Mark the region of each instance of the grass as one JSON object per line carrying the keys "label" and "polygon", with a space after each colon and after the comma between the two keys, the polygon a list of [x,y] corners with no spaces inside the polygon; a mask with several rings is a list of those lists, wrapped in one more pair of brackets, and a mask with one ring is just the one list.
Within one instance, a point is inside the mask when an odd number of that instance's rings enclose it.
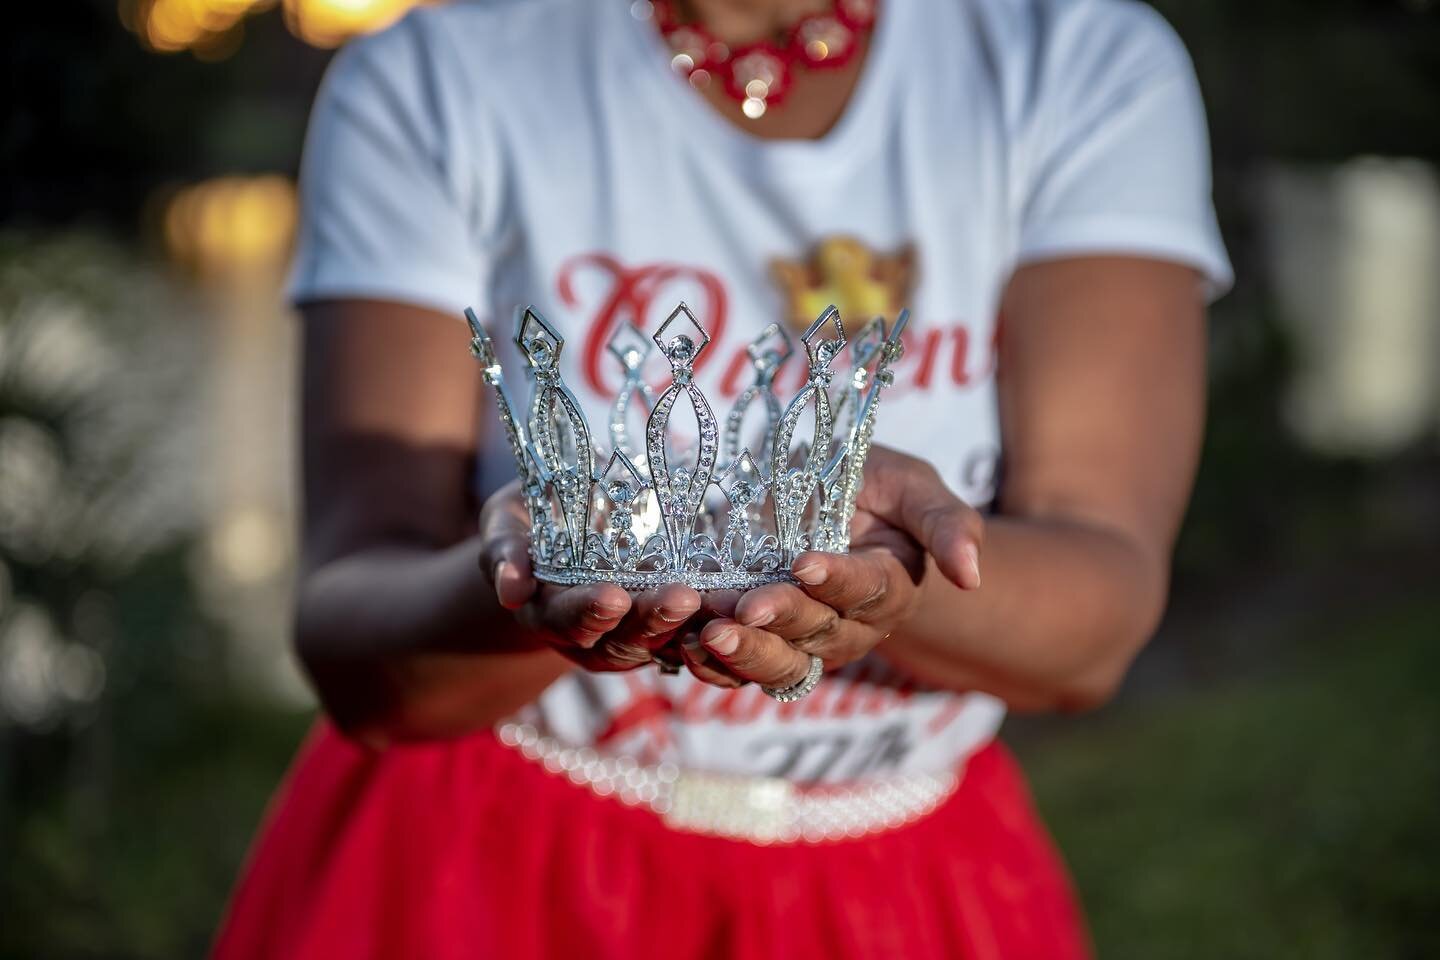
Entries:
{"label": "grass", "polygon": [[1122,705],[1091,718],[1021,726],[1017,748],[1033,781],[1037,799],[1070,863],[1087,908],[1101,958],[1415,958],[1440,956],[1440,701],[1440,601],[1429,598],[1375,619],[1323,626],[1276,646],[1293,668],[1161,700]]}

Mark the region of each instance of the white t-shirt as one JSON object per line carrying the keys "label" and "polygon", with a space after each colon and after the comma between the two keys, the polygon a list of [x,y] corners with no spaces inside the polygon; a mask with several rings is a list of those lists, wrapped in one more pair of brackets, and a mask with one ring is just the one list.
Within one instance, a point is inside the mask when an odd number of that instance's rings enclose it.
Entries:
{"label": "white t-shirt", "polygon": [[[532,302],[568,339],[561,366],[600,435],[619,369],[601,349],[615,325],[629,320],[650,331],[683,298],[714,337],[696,377],[719,410],[746,383],[743,347],[771,321],[815,314],[831,300],[856,319],[910,305],[914,330],[878,417],[878,441],[930,459],[959,494],[980,507],[992,498],[1000,455],[994,370],[998,302],[1009,275],[1025,261],[1091,253],[1136,254],[1193,265],[1221,292],[1232,278],[1211,205],[1207,132],[1193,71],[1179,39],[1152,9],[1130,0],[886,0],[857,89],[837,126],[817,141],[762,141],[727,123],[675,73],[653,24],[632,18],[627,0],[504,0],[418,10],[387,32],[351,43],[331,67],[314,109],[303,165],[301,234],[291,285],[292,298],[369,297],[433,306],[456,317],[456,350],[465,349],[461,309],[473,304],[501,343],[510,339],[513,307]],[[885,663],[882,647],[796,704],[776,705],[753,686],[726,692],[683,675],[574,673],[554,683],[525,714],[546,733],[573,744],[687,767],[828,782],[951,769],[995,734],[1005,708],[990,695],[930,690]],[[498,428],[481,453],[481,487],[494,488],[515,469]],[[523,369],[513,351],[501,357],[516,374]]]}

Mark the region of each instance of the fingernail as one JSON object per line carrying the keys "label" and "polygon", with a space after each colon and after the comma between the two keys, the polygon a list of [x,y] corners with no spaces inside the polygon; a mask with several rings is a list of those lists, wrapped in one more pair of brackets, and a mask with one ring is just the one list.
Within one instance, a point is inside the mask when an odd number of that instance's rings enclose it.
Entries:
{"label": "fingernail", "polygon": [[725,656],[733,654],[738,647],[740,639],[738,633],[730,628],[718,633],[706,642],[706,646],[720,655]]}
{"label": "fingernail", "polygon": [[604,619],[616,619],[624,613],[623,609],[598,602],[594,602],[590,604],[589,610],[592,615]]}
{"label": "fingernail", "polygon": [[658,610],[659,618],[667,623],[677,623],[682,622],[690,617],[694,611],[679,611],[662,608]]}
{"label": "fingernail", "polygon": [[514,570],[513,565],[508,561],[502,560],[496,564],[492,574],[494,582],[498,584],[504,579],[508,571]]}
{"label": "fingernail", "polygon": [[822,585],[828,577],[828,571],[822,563],[812,563],[794,568],[793,572],[797,579],[808,585]]}
{"label": "fingernail", "polygon": [[978,548],[972,543],[968,543],[962,548],[971,574],[971,581],[968,585],[969,590],[979,588],[981,581],[979,566]]}
{"label": "fingernail", "polygon": [[773,610],[763,608],[757,612],[742,618],[743,622],[747,625],[755,627],[762,627],[767,625],[775,620],[776,615]]}

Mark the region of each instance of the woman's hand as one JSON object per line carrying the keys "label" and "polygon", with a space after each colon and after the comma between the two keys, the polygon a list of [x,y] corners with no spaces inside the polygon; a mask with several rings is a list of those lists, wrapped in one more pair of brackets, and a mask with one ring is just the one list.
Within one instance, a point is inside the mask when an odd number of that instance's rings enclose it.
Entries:
{"label": "woman's hand", "polygon": [[481,513],[481,567],[494,586],[499,602],[505,609],[515,611],[519,624],[537,633],[553,648],[588,671],[628,671],[652,662],[656,654],[701,607],[700,594],[688,586],[672,584],[633,596],[613,583],[569,587],[538,583],[532,575],[529,548],[530,523],[517,479],[488,498]]}
{"label": "woman's hand", "polygon": [[810,551],[797,558],[792,569],[799,584],[776,583],[743,594],[707,597],[707,612],[715,616],[699,633],[700,644],[683,647],[687,665],[698,678],[722,686],[735,686],[747,680],[782,689],[804,678],[812,655],[820,657],[829,671],[859,659],[907,621],[916,610],[929,554],[942,575],[966,591],[980,587],[979,558],[984,525],[979,513],[953,495],[929,463],[877,445],[868,456],[865,482],[858,500],[849,555]]}

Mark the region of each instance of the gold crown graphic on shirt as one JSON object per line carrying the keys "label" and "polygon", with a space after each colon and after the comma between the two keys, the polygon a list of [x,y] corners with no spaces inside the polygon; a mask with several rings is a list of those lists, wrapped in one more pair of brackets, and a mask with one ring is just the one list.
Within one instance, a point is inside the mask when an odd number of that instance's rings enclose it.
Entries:
{"label": "gold crown graphic on shirt", "polygon": [[[743,589],[790,578],[790,564],[805,549],[845,553],[881,394],[891,383],[909,313],[903,310],[889,330],[878,316],[848,340],[837,308],[828,306],[800,337],[808,367],[806,383],[783,405],[775,392],[775,373],[796,351],[788,333],[772,323],[748,347],[754,382],[738,395],[722,425],[694,378],[694,364],[712,339],[683,301],[650,337],[628,322],[606,344],[625,376],[608,412],[609,456],[600,451],[580,403],[561,376],[559,362],[566,340],[533,306],[517,310],[514,341],[529,365],[530,402],[520,410],[507,392],[495,345],[472,310],[466,309],[473,355],[481,362],[516,462],[531,523],[530,551],[536,578],[558,584],[612,582],[631,590],[679,582],[701,590]],[[669,383],[656,393],[643,374],[656,348],[669,367]],[[693,410],[694,438],[684,436],[671,419],[687,405]],[[643,420],[643,449],[636,449],[633,427]],[[843,358],[844,378],[831,370]]]}
{"label": "gold crown graphic on shirt", "polygon": [[791,258],[779,257],[770,260],[770,275],[786,304],[786,321],[792,331],[801,332],[826,304],[838,304],[844,314],[870,316],[893,313],[909,301],[917,269],[917,256],[913,246],[906,245],[889,252],[879,251],[852,235],[834,234],[820,239],[805,255]]}

